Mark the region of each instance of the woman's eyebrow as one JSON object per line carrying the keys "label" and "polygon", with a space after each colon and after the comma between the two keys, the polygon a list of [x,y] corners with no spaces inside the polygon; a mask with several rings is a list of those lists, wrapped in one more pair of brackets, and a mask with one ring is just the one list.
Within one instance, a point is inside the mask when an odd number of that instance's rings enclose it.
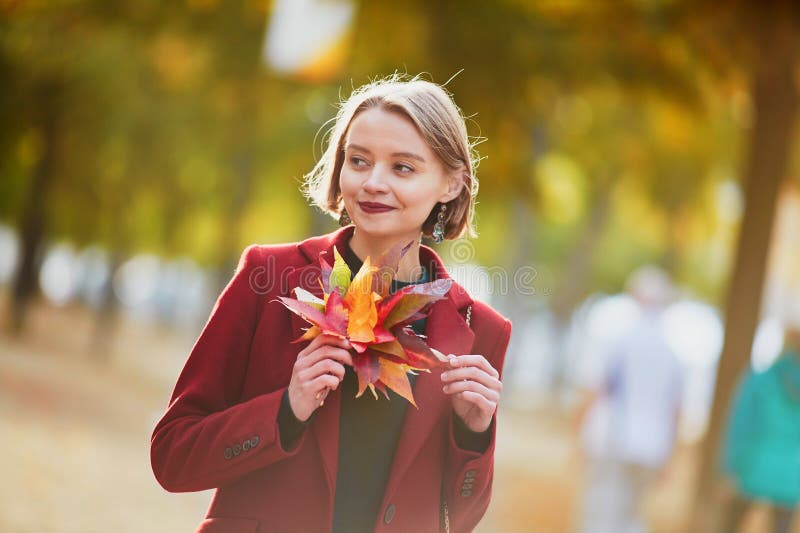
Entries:
{"label": "woman's eyebrow", "polygon": [[[411,152],[396,152],[391,154],[392,157],[405,157],[416,160],[422,163],[426,163],[426,160],[421,156]],[[358,144],[350,143],[345,148],[347,151],[352,149],[361,151],[370,154],[372,153],[369,149]]]}

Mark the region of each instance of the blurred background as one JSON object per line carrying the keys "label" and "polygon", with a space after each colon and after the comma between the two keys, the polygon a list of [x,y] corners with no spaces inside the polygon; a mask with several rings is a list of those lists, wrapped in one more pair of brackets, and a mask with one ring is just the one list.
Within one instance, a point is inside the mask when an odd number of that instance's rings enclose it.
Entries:
{"label": "blurred background", "polygon": [[[246,244],[294,241],[337,229],[335,221],[309,208],[297,188],[321,152],[326,123],[354,87],[397,71],[444,83],[468,119],[469,135],[481,138],[476,240],[437,246],[458,280],[513,321],[499,424],[493,499],[479,532],[642,531],[788,531],[800,494],[800,346],[800,164],[796,126],[800,75],[800,10],[792,1],[574,0],[423,1],[291,0],[117,0],[0,0],[0,430],[4,453],[0,455],[0,532],[193,531],[204,515],[212,492],[169,494],[158,485],[149,466],[149,438],[194,341]],[[498,285],[497,268],[512,282]]]}

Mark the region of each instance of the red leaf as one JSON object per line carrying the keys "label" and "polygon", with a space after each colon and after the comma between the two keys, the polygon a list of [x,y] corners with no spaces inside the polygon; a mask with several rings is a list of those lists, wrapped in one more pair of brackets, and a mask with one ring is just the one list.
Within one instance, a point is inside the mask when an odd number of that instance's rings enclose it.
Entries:
{"label": "red leaf", "polygon": [[279,296],[278,299],[281,303],[291,311],[310,323],[314,325],[320,326],[328,321],[324,313],[320,311],[313,306],[295,299]]}
{"label": "red leaf", "polygon": [[356,351],[358,354],[365,352],[368,348],[372,346],[370,343],[367,343],[350,340],[350,342],[353,347]]}
{"label": "red leaf", "polygon": [[376,325],[373,329],[375,340],[372,342],[376,344],[387,342],[390,342],[396,340],[395,336],[389,331],[380,325]]}
{"label": "red leaf", "polygon": [[339,314],[335,314],[327,315],[311,305],[291,298],[283,297],[278,297],[278,300],[291,311],[300,316],[305,320],[317,327],[323,332],[341,337],[346,337],[347,317],[345,313],[344,318]]}
{"label": "red leaf", "polygon": [[325,315],[330,322],[336,329],[336,331],[341,333],[343,335],[347,335],[349,317],[348,312],[341,295],[338,291],[334,291],[328,296],[326,304]]}

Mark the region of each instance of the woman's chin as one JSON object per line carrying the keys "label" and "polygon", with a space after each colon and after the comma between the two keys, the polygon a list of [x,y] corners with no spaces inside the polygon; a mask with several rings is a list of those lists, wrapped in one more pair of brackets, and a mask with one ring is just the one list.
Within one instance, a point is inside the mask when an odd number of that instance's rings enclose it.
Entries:
{"label": "woman's chin", "polygon": [[378,223],[369,221],[363,222],[360,221],[355,223],[358,232],[367,237],[376,238],[382,238],[395,237],[415,233],[414,229],[404,226],[400,226],[396,224],[384,223]]}

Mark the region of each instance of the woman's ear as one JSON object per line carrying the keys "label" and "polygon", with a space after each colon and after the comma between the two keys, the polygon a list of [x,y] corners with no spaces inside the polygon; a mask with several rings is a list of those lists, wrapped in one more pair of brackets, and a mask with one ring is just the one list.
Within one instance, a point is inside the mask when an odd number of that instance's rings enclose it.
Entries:
{"label": "woman's ear", "polygon": [[448,174],[448,191],[438,200],[442,203],[446,203],[458,197],[465,186],[466,179],[465,171],[463,169]]}

